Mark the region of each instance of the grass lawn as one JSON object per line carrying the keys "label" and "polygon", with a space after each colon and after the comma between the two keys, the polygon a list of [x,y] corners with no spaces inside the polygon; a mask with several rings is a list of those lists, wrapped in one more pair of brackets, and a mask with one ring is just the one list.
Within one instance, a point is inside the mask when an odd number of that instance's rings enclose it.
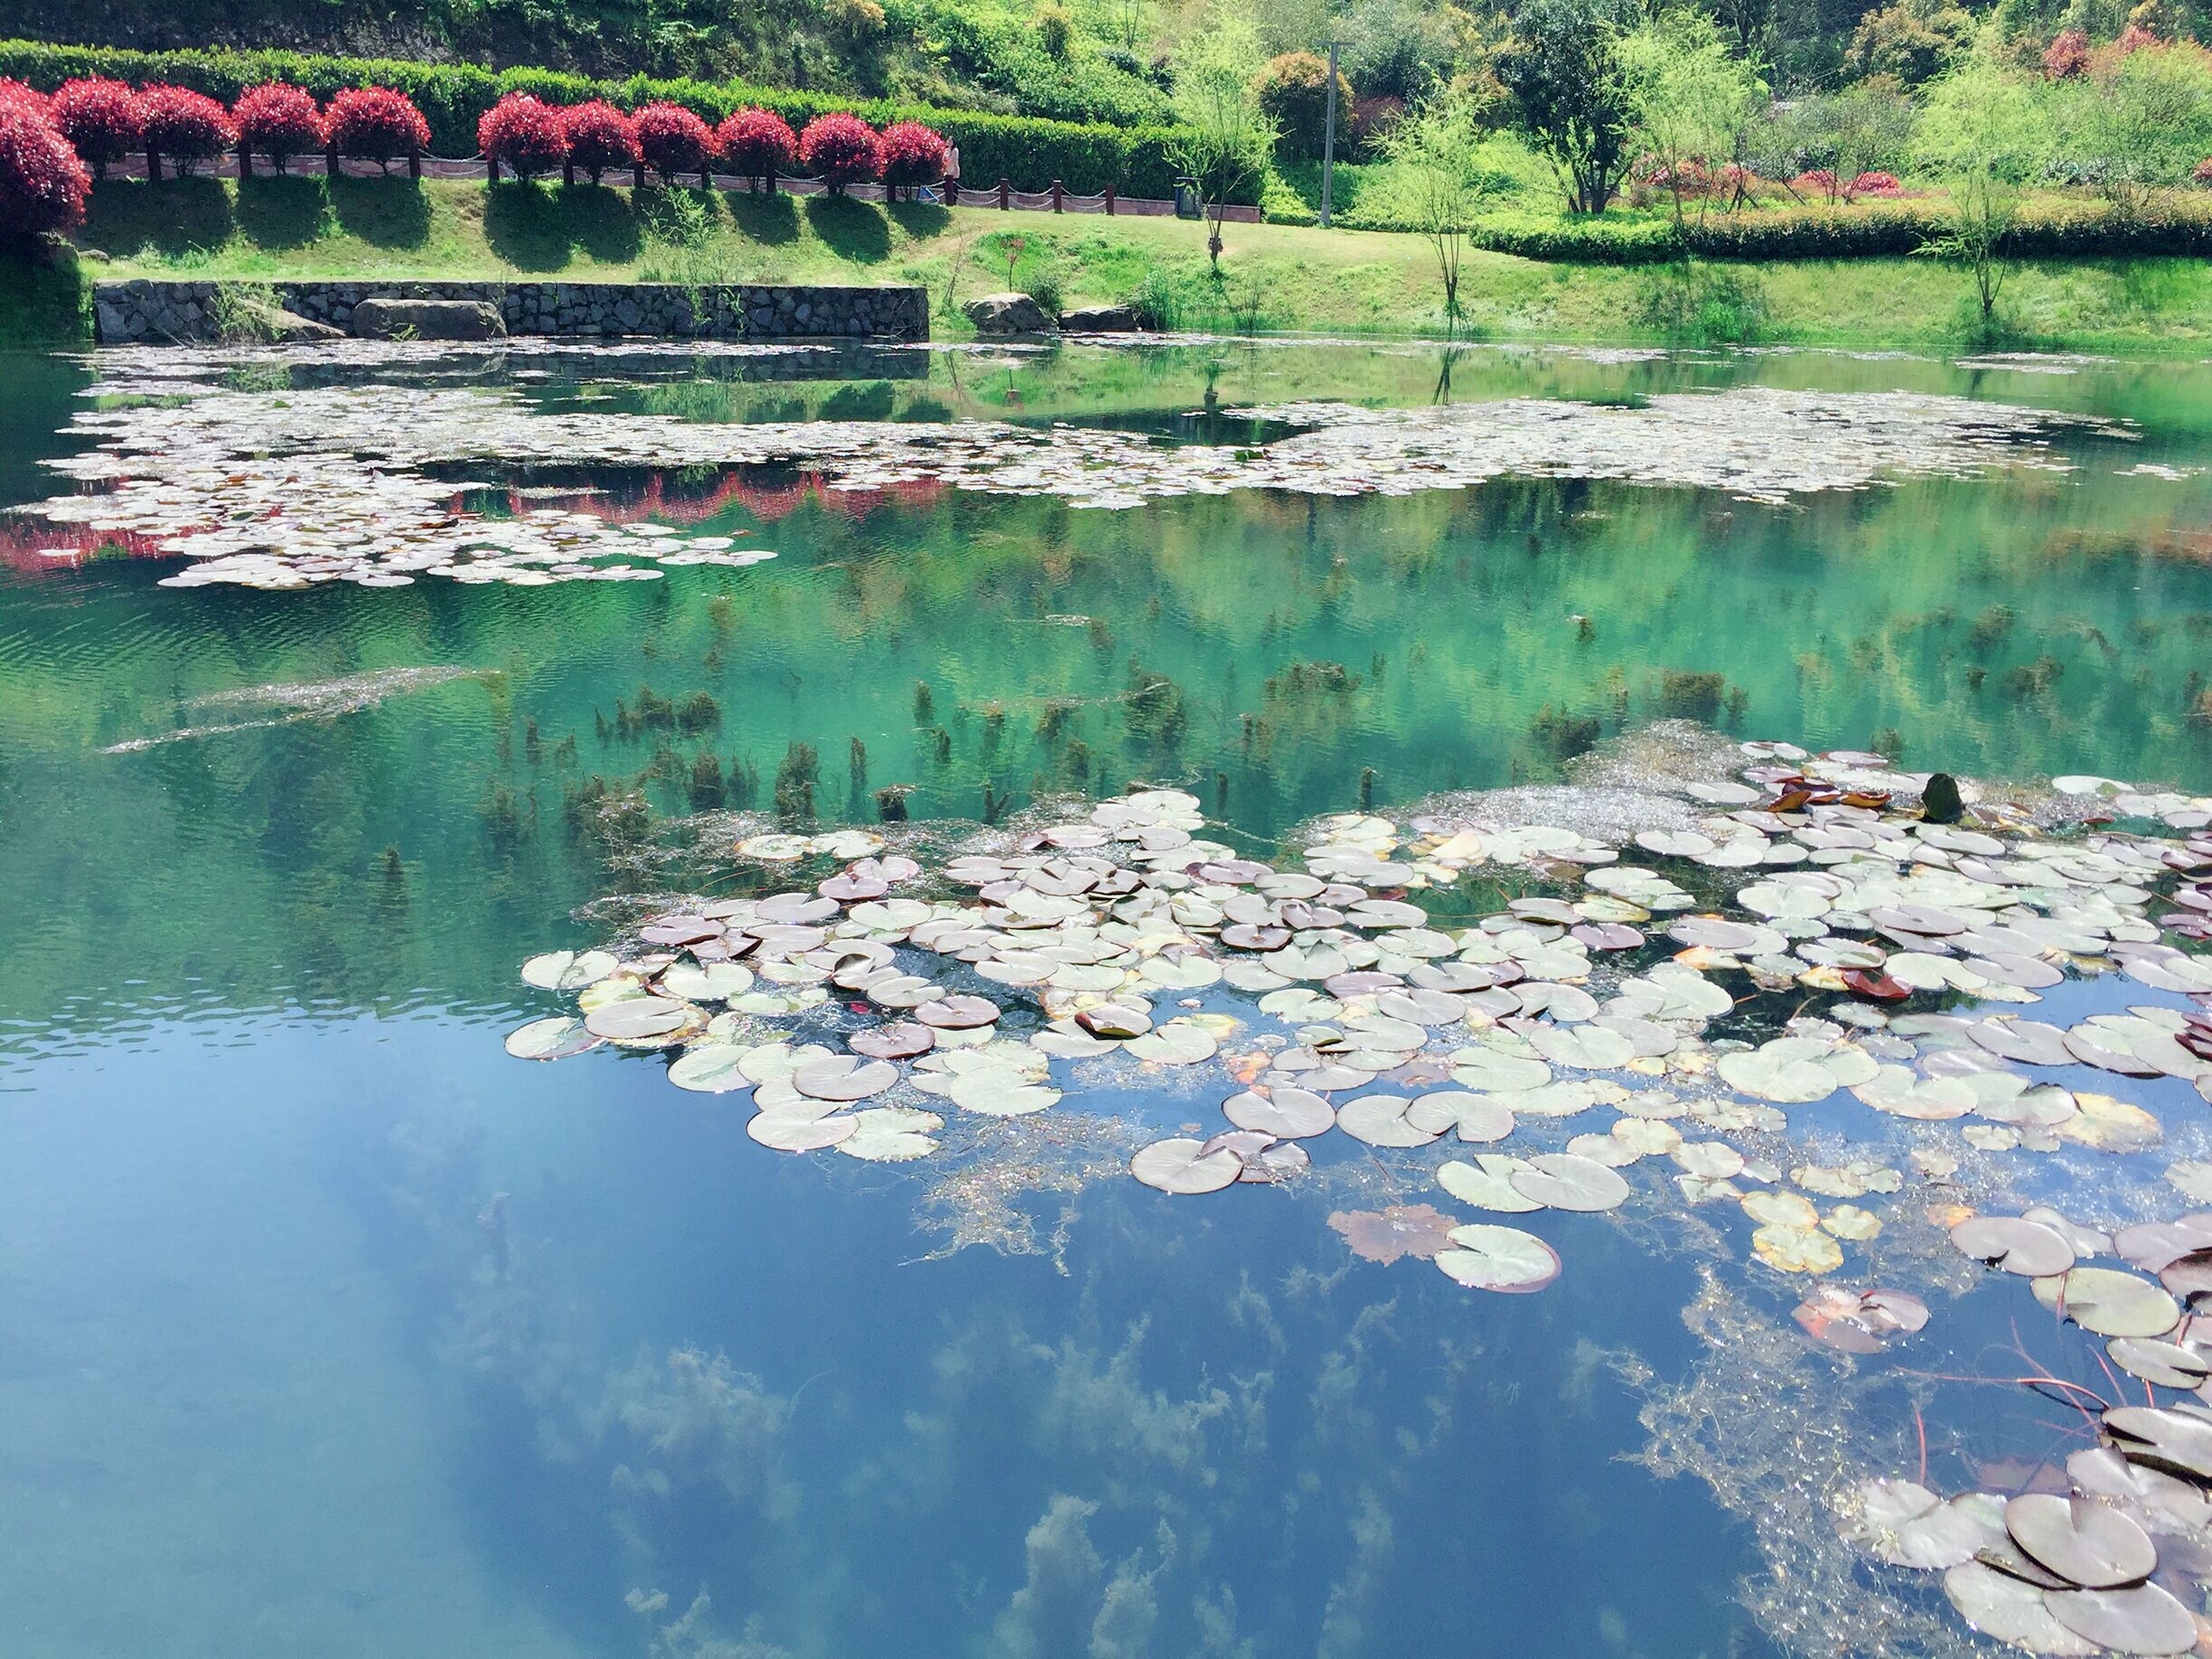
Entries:
{"label": "grass lawn", "polygon": [[[1232,224],[1219,281],[1208,275],[1202,227],[1177,220],[1079,217],[806,198],[595,187],[290,177],[237,183],[209,179],[99,184],[80,243],[108,257],[84,262],[87,275],[220,278],[404,277],[923,283],[932,290],[942,335],[966,332],[946,303],[1008,286],[1050,287],[1067,304],[1126,300],[1142,285],[1165,296],[1184,327],[1340,331],[1402,335],[1441,333],[1440,286],[1429,244],[1411,235]],[[1967,336],[1964,277],[1929,260],[1906,259],[1621,268],[1468,253],[1461,287],[1467,330],[1476,337],[1723,342],[1749,340],[1857,345],[1959,345]],[[2021,344],[2171,351],[2212,340],[2212,266],[2163,258],[2030,264],[2007,285],[2006,314]],[[68,310],[52,281],[35,283],[19,270],[0,287],[0,338],[34,333],[43,319]]]}

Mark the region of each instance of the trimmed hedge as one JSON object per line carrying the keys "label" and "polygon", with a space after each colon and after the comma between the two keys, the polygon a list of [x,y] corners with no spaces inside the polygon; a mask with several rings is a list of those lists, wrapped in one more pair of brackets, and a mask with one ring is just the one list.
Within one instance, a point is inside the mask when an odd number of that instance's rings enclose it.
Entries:
{"label": "trimmed hedge", "polygon": [[574,105],[602,98],[629,111],[660,100],[691,108],[711,126],[748,105],[771,109],[798,128],[820,114],[848,110],[878,128],[905,119],[928,124],[961,149],[962,184],[981,190],[1005,176],[1021,190],[1043,190],[1056,176],[1073,192],[1096,193],[1110,186],[1131,197],[1166,199],[1174,195],[1176,128],[1064,122],[818,93],[756,89],[732,82],[656,80],[641,76],[614,82],[541,69],[489,70],[475,66],[323,56],[281,51],[192,50],[158,52],[19,41],[0,41],[0,78],[14,78],[47,93],[71,78],[92,76],[183,86],[230,103],[252,85],[276,80],[302,86],[325,102],[340,89],[375,83],[404,92],[421,108],[430,126],[432,153],[450,156],[473,155],[477,122],[503,95],[527,91],[551,104]]}

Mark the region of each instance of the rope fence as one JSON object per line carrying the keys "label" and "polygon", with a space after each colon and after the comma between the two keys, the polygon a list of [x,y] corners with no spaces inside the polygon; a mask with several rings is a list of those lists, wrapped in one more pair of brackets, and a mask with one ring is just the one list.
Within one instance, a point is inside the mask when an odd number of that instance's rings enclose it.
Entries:
{"label": "rope fence", "polygon": [[[1177,201],[1122,196],[1111,187],[1092,195],[1070,192],[1056,179],[1044,192],[1017,191],[1003,177],[993,187],[975,188],[948,178],[940,184],[892,187],[878,183],[849,183],[844,193],[871,202],[893,200],[895,190],[905,190],[908,198],[965,209],[1138,216],[1176,216]],[[376,177],[392,173],[417,178],[464,181],[498,181],[502,170],[482,155],[460,158],[417,155],[382,164],[375,161],[317,153],[292,157],[285,171],[302,176]],[[232,179],[247,174],[267,177],[274,171],[267,162],[232,152],[210,164],[186,168],[192,175]],[[115,176],[142,178],[176,175],[178,164],[140,153],[132,155],[109,167]],[[725,192],[756,192],[764,188],[757,179],[703,170],[698,177],[701,187]],[[778,176],[767,183],[767,192],[800,196],[821,193],[829,187],[820,179]],[[649,171],[641,166],[607,169],[607,181],[644,186]],[[1256,224],[1262,215],[1256,206],[1231,205],[1221,211],[1224,220]],[[576,183],[578,169],[564,167],[563,183]],[[1186,216],[1198,216],[1194,200]]]}

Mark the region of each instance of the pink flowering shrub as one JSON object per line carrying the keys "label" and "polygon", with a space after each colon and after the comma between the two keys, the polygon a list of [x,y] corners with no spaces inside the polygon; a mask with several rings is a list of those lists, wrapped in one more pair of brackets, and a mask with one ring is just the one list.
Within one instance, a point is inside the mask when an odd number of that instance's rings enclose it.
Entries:
{"label": "pink flowering shrub", "polygon": [[279,82],[258,85],[242,92],[232,109],[240,144],[248,153],[266,155],[281,173],[290,157],[321,149],[328,140],[326,121],[314,97],[299,87]]}
{"label": "pink flowering shrub", "polygon": [[717,146],[725,161],[737,173],[756,182],[772,182],[776,173],[787,171],[797,163],[801,146],[789,124],[774,113],[756,108],[736,111],[721,123],[717,132]]}
{"label": "pink flowering shrub", "polygon": [[636,136],[642,158],[669,183],[678,175],[700,173],[709,165],[717,151],[714,132],[692,109],[673,103],[659,102],[645,106],[635,115]]}
{"label": "pink flowering shrub", "polygon": [[27,239],[44,232],[69,230],[82,220],[90,181],[84,163],[53,121],[23,100],[0,98],[0,239]]}
{"label": "pink flowering shrub", "polygon": [[67,80],[53,93],[50,108],[57,129],[98,177],[104,176],[106,168],[137,148],[142,135],[142,117],[137,95],[127,85],[117,80],[94,78]]}
{"label": "pink flowering shrub", "polygon": [[148,151],[186,167],[219,157],[237,143],[237,130],[227,109],[217,100],[189,89],[158,84],[145,88],[138,96],[143,141]]}
{"label": "pink flowering shrub", "polygon": [[341,91],[331,99],[327,113],[328,142],[343,156],[376,160],[388,170],[392,159],[419,156],[429,145],[429,131],[426,119],[411,99],[391,89],[374,86]]}
{"label": "pink flowering shrub", "polygon": [[949,160],[949,145],[934,129],[916,122],[897,122],[886,127],[880,136],[881,174],[886,185],[895,188],[936,183],[943,178]]}
{"label": "pink flowering shrub", "polygon": [[508,167],[524,180],[561,166],[569,156],[569,142],[562,111],[527,93],[509,92],[480,117],[477,135],[480,151],[492,163]]}
{"label": "pink flowering shrub", "polygon": [[635,167],[641,160],[640,141],[635,123],[630,116],[604,100],[595,99],[561,110],[570,159],[575,165],[586,169],[593,183],[598,183],[605,170],[611,167]]}

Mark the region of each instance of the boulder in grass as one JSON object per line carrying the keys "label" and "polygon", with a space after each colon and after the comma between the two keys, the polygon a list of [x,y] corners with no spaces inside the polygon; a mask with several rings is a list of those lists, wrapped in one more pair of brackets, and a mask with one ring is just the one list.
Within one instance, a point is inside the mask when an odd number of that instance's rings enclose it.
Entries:
{"label": "boulder in grass", "polygon": [[429,340],[473,341],[504,337],[507,332],[500,311],[490,304],[477,301],[374,298],[362,300],[353,308],[351,332],[360,338],[384,340],[404,338]]}
{"label": "boulder in grass", "polygon": [[1063,331],[1075,333],[1110,333],[1138,332],[1142,326],[1134,310],[1126,305],[1079,307],[1061,314],[1059,325]]}
{"label": "boulder in grass", "polygon": [[1043,334],[1055,332],[1055,321],[1042,309],[1031,295],[1016,292],[1002,292],[981,296],[964,305],[963,313],[981,335]]}

